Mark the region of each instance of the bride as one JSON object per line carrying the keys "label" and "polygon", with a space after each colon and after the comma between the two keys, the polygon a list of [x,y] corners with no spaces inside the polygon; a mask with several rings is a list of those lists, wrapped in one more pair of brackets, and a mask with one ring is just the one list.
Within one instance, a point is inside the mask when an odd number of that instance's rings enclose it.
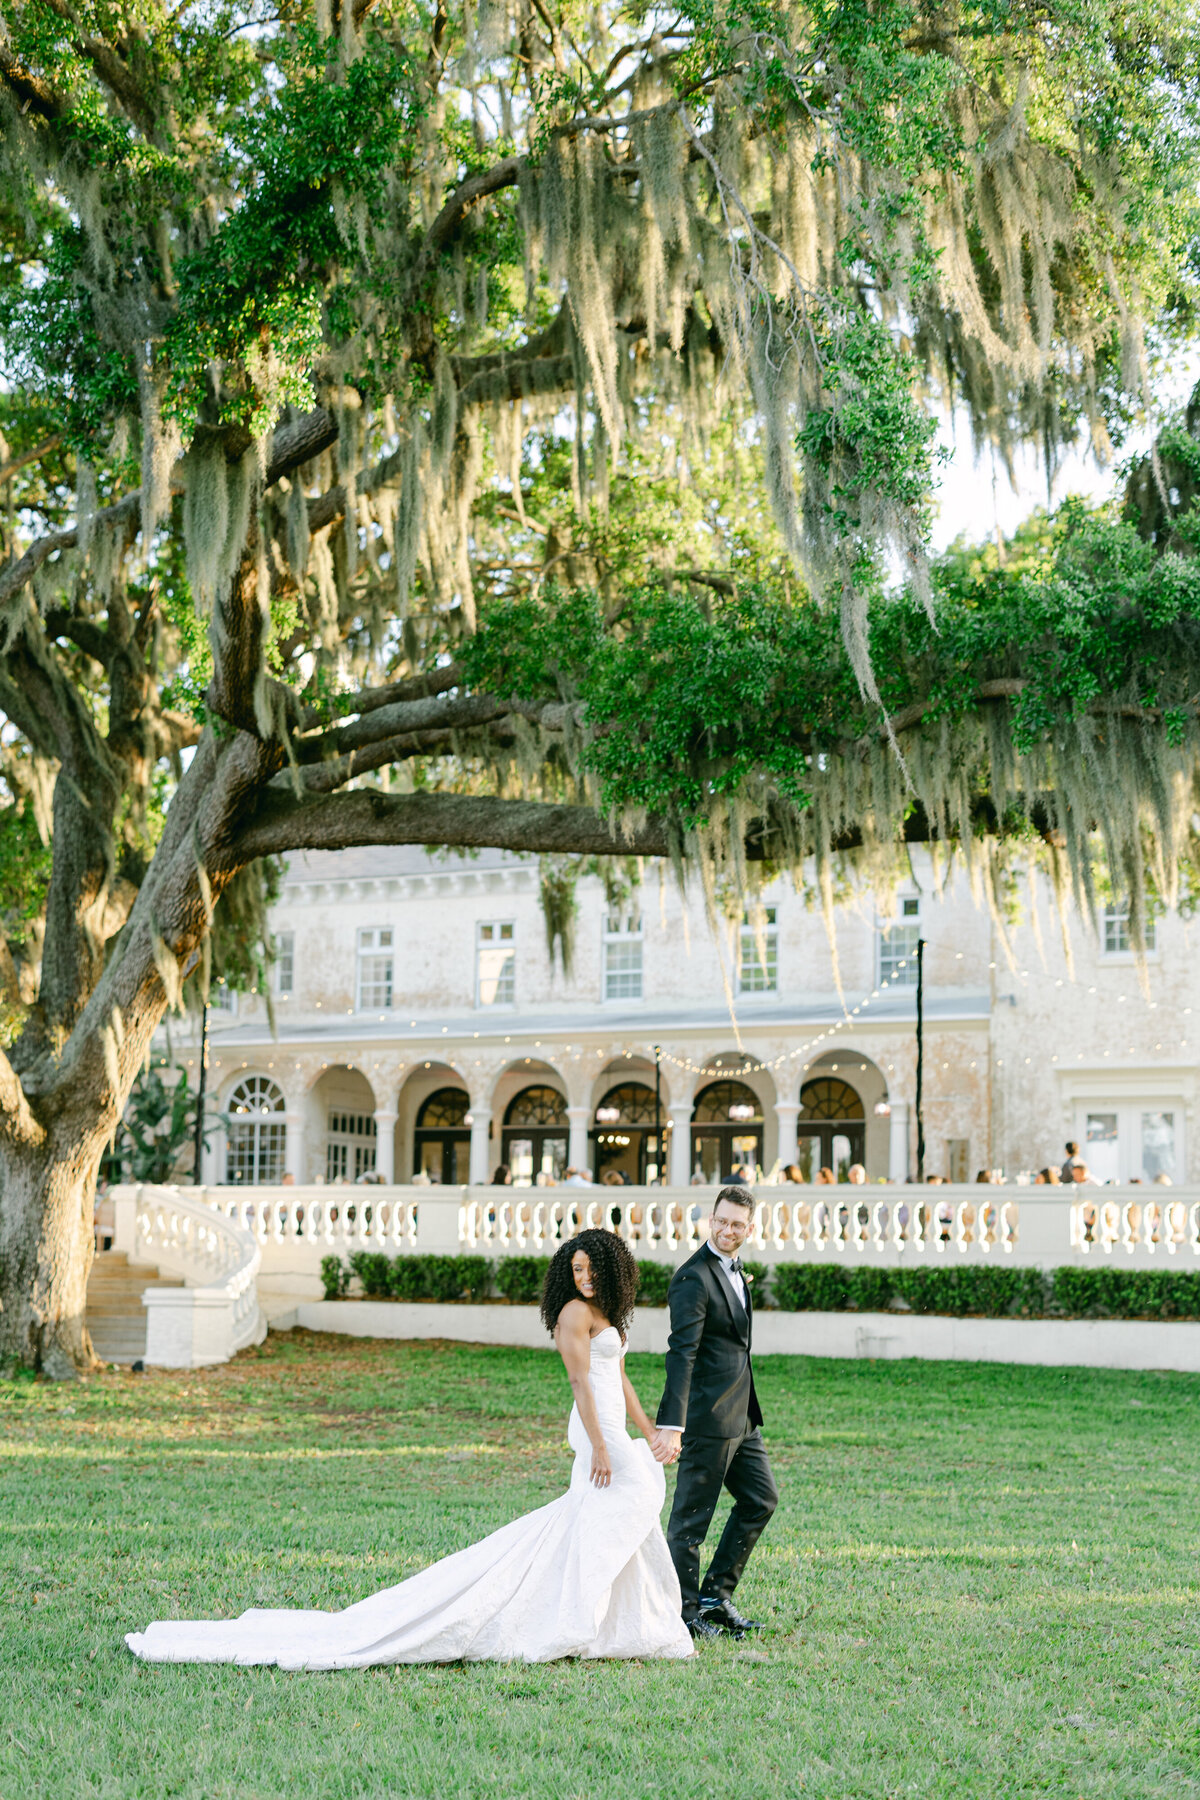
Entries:
{"label": "bride", "polygon": [[[562,1497],[400,1583],[338,1612],[253,1609],[232,1620],[154,1623],[125,1639],[133,1654],[148,1661],[217,1662],[316,1670],[385,1664],[497,1659],[539,1662],[560,1658],[691,1657],[694,1643],[682,1619],[679,1586],[660,1523],[665,1477],[649,1448],[653,1428],[624,1371],[624,1350],[637,1284],[636,1262],[623,1242],[607,1230],[590,1229],[558,1248],[547,1273],[540,1312],[562,1356],[575,1398],[567,1433],[575,1458],[568,1490]],[[626,1414],[646,1441],[636,1442],[626,1434]]]}

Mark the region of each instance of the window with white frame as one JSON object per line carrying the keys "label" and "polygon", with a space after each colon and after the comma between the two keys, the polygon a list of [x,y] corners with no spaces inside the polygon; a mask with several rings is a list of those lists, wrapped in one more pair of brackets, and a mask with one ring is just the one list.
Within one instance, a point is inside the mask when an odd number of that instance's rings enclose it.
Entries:
{"label": "window with white frame", "polygon": [[365,1174],[373,1172],[376,1166],[376,1122],[373,1115],[346,1112],[339,1109],[329,1111],[327,1123],[326,1158],[326,1182],[331,1183],[343,1181],[356,1181]]}
{"label": "window with white frame", "polygon": [[900,898],[895,919],[881,926],[879,930],[879,979],[892,985],[917,985],[917,949],[921,926],[919,896],[908,895]]}
{"label": "window with white frame", "polygon": [[390,1009],[392,1005],[394,962],[394,934],[391,928],[361,928],[357,934],[357,1005],[359,1011],[377,1011]]}
{"label": "window with white frame", "polygon": [[294,931],[285,931],[275,935],[274,942],[275,960],[274,969],[276,993],[281,997],[288,997],[293,993],[294,975]]}
{"label": "window with white frame", "polygon": [[236,1016],[238,1009],[238,993],[227,985],[222,977],[212,982],[209,994],[209,1007]]}
{"label": "window with white frame", "polygon": [[476,968],[476,1004],[481,1007],[515,1005],[515,927],[513,921],[493,921],[477,923]]}
{"label": "window with white frame", "polygon": [[232,1092],[226,1111],[226,1183],[246,1185],[276,1184],[282,1181],[286,1163],[286,1140],[285,1099],[277,1085],[268,1076],[249,1076],[241,1081]]}
{"label": "window with white frame", "polygon": [[[1129,924],[1129,909],[1127,905],[1106,905],[1103,911],[1103,956],[1108,957],[1132,957],[1134,950]],[[1156,948],[1156,921],[1152,918],[1145,920],[1143,928],[1144,950],[1152,954]]]}
{"label": "window with white frame", "polygon": [[1139,1181],[1145,1184],[1176,1183],[1183,1179],[1185,1106],[1179,1098],[1153,1096],[1140,1099],[1109,1098],[1077,1107],[1075,1137],[1080,1143],[1082,1159],[1093,1181],[1101,1183]]}
{"label": "window with white frame", "polygon": [[742,994],[776,992],[778,988],[776,907],[753,908],[744,912],[740,928],[738,954],[738,991]]}
{"label": "window with white frame", "polygon": [[606,1001],[623,1000],[640,1000],[643,996],[643,937],[641,916],[606,915],[603,951],[603,996]]}

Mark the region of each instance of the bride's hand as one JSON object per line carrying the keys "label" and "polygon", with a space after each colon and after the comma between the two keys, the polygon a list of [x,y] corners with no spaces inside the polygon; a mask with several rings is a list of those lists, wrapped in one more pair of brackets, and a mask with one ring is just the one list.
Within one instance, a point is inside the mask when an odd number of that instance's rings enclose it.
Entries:
{"label": "bride's hand", "polygon": [[607,1447],[603,1444],[599,1447],[593,1447],[590,1481],[599,1488],[605,1488],[610,1485],[612,1472]]}

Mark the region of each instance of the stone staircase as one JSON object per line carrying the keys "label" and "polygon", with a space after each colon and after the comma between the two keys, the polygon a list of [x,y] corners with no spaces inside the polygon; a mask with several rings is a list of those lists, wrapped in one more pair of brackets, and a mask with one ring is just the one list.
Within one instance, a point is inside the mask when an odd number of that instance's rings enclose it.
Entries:
{"label": "stone staircase", "polygon": [[109,1250],[97,1253],[88,1282],[86,1322],[97,1354],[105,1363],[130,1364],[144,1357],[146,1350],[146,1312],[141,1296],[147,1288],[183,1288],[185,1282],[164,1276],[152,1265],[130,1263],[128,1255]]}

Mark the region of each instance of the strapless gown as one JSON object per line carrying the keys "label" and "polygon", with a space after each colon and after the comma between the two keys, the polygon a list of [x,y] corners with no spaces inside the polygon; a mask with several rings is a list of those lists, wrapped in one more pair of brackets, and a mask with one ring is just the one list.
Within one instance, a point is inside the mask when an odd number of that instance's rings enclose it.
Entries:
{"label": "strapless gown", "polygon": [[613,1469],[610,1487],[600,1490],[590,1483],[591,1446],[576,1407],[572,1407],[567,1436],[576,1456],[565,1495],[400,1583],[338,1612],[253,1609],[230,1621],[159,1621],[125,1638],[130,1650],[142,1660],[272,1665],[285,1669],[323,1670],[384,1664],[488,1660],[540,1662],[561,1658],[687,1658],[694,1652],[691,1637],[682,1621],[679,1585],[660,1524],[666,1481],[646,1442],[627,1435],[621,1376],[623,1346],[616,1328],[607,1327],[591,1340],[590,1382]]}

